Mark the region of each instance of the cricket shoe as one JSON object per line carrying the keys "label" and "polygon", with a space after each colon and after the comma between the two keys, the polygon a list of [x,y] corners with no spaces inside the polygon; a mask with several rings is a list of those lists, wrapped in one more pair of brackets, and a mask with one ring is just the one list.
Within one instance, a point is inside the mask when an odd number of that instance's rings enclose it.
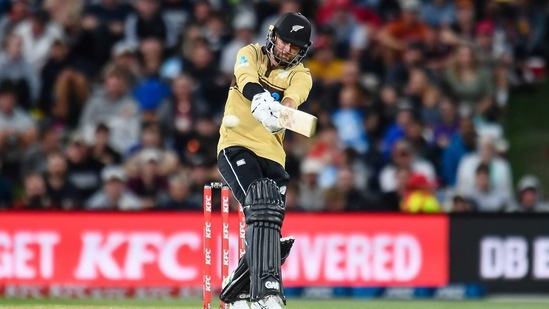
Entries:
{"label": "cricket shoe", "polygon": [[251,309],[282,309],[282,300],[279,296],[275,295],[268,295],[263,299],[257,302],[252,303],[251,305]]}
{"label": "cricket shoe", "polygon": [[231,304],[229,308],[232,309],[249,309],[249,307],[247,301],[243,300],[239,301],[237,301]]}

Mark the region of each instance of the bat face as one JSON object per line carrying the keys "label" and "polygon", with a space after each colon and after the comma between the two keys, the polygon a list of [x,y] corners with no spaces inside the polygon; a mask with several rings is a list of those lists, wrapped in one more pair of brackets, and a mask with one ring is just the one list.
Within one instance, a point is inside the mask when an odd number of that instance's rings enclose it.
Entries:
{"label": "bat face", "polygon": [[307,137],[313,136],[316,130],[317,117],[302,111],[295,109],[282,105],[281,108],[279,121],[281,126],[287,129],[303,135]]}

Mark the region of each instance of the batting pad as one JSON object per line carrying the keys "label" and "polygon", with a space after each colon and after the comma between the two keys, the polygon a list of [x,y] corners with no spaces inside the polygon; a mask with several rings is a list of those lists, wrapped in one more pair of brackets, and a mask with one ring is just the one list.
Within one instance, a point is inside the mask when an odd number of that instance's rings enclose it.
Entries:
{"label": "batting pad", "polygon": [[246,229],[246,239],[252,240],[246,248],[247,261],[250,266],[250,301],[258,301],[264,298],[268,295],[283,295],[281,283],[281,267],[280,232],[280,226],[274,223],[266,222],[255,222]]}
{"label": "batting pad", "polygon": [[[228,282],[224,282],[222,292],[221,290],[220,299],[225,303],[233,303],[240,300],[250,300],[250,277],[249,268],[247,263],[246,254],[239,260],[239,264],[233,273],[229,278]],[[288,256],[295,241],[295,238],[291,237],[280,238],[281,256],[281,265],[283,265]]]}
{"label": "batting pad", "polygon": [[249,267],[250,277],[250,301],[257,301],[262,299],[269,295],[277,295],[284,299],[281,278],[281,260],[280,231],[285,213],[284,203],[276,182],[271,179],[265,178],[261,178],[251,183],[248,188],[245,200],[244,210],[247,227],[245,236],[246,242],[246,260]]}

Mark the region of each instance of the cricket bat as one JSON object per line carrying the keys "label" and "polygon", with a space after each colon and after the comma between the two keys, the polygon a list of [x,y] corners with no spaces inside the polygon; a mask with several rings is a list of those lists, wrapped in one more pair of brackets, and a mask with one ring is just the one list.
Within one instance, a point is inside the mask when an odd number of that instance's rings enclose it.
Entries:
{"label": "cricket bat", "polygon": [[307,137],[310,137],[314,135],[316,128],[317,121],[317,117],[302,111],[282,105],[281,104],[280,119],[279,117],[280,125],[284,128],[295,132],[303,135]]}

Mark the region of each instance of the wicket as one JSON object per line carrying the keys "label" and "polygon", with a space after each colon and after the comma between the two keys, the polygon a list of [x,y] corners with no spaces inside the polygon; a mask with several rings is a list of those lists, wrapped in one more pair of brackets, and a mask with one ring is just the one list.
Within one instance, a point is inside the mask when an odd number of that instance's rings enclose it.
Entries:
{"label": "wicket", "polygon": [[[203,237],[204,245],[203,294],[203,309],[211,309],[212,291],[212,275],[211,271],[212,267],[212,199],[213,189],[220,189],[221,193],[221,207],[222,229],[221,249],[222,253],[221,264],[221,272],[222,280],[225,280],[229,274],[229,221],[230,199],[230,188],[221,182],[211,182],[213,183],[204,185],[203,201],[204,217],[204,233]],[[245,252],[244,244],[245,230],[246,226],[242,207],[239,203],[238,208],[238,219],[239,225],[238,240],[238,249],[239,259]],[[220,308],[224,309],[228,309],[228,304],[221,303]]]}

